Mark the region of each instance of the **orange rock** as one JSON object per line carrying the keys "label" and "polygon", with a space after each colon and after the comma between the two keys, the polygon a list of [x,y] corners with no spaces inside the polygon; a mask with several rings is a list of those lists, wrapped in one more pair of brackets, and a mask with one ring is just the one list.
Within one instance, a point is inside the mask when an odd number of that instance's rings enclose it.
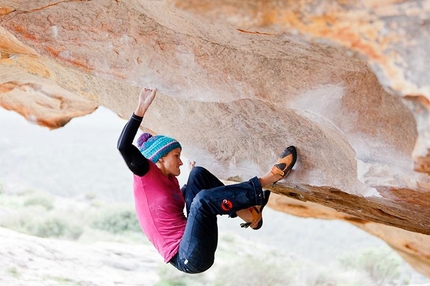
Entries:
{"label": "orange rock", "polygon": [[[358,4],[346,1],[247,1],[237,0],[203,1],[199,0],[139,1],[62,1],[45,5],[37,1],[10,1],[0,11],[0,106],[18,111],[28,119],[51,128],[62,126],[73,117],[91,112],[101,104],[126,118],[133,112],[140,86],[158,87],[159,95],[144,120],[144,127],[180,139],[187,157],[209,166],[220,178],[242,180],[267,171],[280,151],[289,145],[297,145],[300,158],[292,174],[273,188],[274,192],[307,204],[290,205],[282,209],[296,214],[347,220],[384,239],[418,270],[430,277],[427,242],[430,231],[429,170],[430,130],[429,119],[430,79],[429,21],[430,7],[426,1],[365,1]],[[310,210],[308,203],[338,211]],[[279,201],[271,207],[283,208]]]}

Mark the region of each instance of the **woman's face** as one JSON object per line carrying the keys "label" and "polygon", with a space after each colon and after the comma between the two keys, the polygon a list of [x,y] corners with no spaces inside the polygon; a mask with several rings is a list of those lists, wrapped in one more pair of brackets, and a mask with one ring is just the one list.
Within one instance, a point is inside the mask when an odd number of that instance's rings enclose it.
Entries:
{"label": "woman's face", "polygon": [[180,166],[183,165],[183,164],[180,158],[181,153],[181,149],[180,148],[176,148],[168,153],[167,155],[159,159],[159,161],[162,166],[162,172],[163,170],[165,175],[170,175],[179,176],[180,174]]}

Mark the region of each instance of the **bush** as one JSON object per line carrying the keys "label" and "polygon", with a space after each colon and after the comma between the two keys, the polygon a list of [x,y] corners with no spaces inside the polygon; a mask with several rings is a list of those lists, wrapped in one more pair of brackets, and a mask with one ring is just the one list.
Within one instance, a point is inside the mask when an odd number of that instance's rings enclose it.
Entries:
{"label": "bush", "polygon": [[118,234],[126,232],[142,232],[134,210],[126,208],[119,208],[117,209],[113,209],[106,211],[92,223],[92,227],[98,229],[107,231],[114,234]]}
{"label": "bush", "polygon": [[257,286],[262,285],[279,286],[296,285],[295,277],[297,277],[297,268],[293,261],[279,256],[271,257],[269,255],[260,253],[260,254],[241,256],[228,262],[227,264],[223,264],[217,271],[216,285],[230,286],[241,285]]}
{"label": "bush", "polygon": [[356,270],[365,272],[371,279],[375,283],[378,285],[383,285],[397,280],[400,278],[401,274],[399,267],[401,263],[401,259],[394,253],[390,251],[385,249],[386,250],[367,250],[357,255],[346,255],[340,258],[341,266],[347,270]]}
{"label": "bush", "polygon": [[24,201],[24,206],[28,207],[29,206],[33,206],[38,205],[43,207],[47,210],[52,210],[54,207],[53,200],[55,200],[51,197],[46,195],[36,195],[29,198]]}
{"label": "bush", "polygon": [[16,267],[9,267],[6,271],[9,275],[17,279],[19,279],[22,275],[18,270]]}
{"label": "bush", "polygon": [[83,232],[82,228],[80,227],[69,224],[68,222],[64,220],[59,218],[51,217],[52,218],[47,218],[39,221],[35,221],[31,223],[24,223],[24,228],[27,233],[33,235],[46,238],[50,237],[61,238],[65,238],[69,239],[76,240],[80,237]]}
{"label": "bush", "polygon": [[54,218],[55,219],[48,219],[43,221],[36,225],[35,226],[33,231],[35,236],[44,237],[60,237],[64,235],[66,228],[66,226],[64,222],[58,219]]}

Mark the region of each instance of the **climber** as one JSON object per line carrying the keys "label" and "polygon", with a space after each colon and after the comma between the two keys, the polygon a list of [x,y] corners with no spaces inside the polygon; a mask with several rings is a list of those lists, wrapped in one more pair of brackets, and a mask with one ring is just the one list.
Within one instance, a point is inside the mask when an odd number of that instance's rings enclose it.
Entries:
{"label": "climber", "polygon": [[[255,177],[245,182],[226,186],[206,169],[202,167],[192,165],[187,184],[180,188],[177,177],[180,173],[182,147],[178,141],[169,137],[144,133],[138,138],[137,147],[132,143],[146,112],[156,96],[156,90],[144,88],[140,93],[137,108],[123,129],[118,141],[118,148],[128,167],[134,175],[134,188],[135,208],[139,222],[144,233],[163,257],[165,262],[171,264],[179,270],[188,273],[200,273],[205,271],[213,265],[218,239],[217,215],[225,214],[234,217],[238,216],[246,221],[241,226],[259,229],[262,225],[262,212],[269,199],[270,191],[263,191],[262,188],[275,183],[289,174],[296,161],[297,155],[295,147],[291,146],[284,150],[275,164],[269,172],[260,178]],[[185,206],[186,217],[184,213]]]}

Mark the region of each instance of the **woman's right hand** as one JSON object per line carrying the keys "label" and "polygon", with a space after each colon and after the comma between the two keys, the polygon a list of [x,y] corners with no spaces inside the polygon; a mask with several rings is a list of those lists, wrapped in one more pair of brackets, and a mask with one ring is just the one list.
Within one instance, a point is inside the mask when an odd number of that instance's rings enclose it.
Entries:
{"label": "woman's right hand", "polygon": [[136,115],[143,117],[144,115],[155,98],[157,89],[152,90],[147,88],[143,88],[140,93],[139,96],[139,100],[138,105],[135,112]]}

